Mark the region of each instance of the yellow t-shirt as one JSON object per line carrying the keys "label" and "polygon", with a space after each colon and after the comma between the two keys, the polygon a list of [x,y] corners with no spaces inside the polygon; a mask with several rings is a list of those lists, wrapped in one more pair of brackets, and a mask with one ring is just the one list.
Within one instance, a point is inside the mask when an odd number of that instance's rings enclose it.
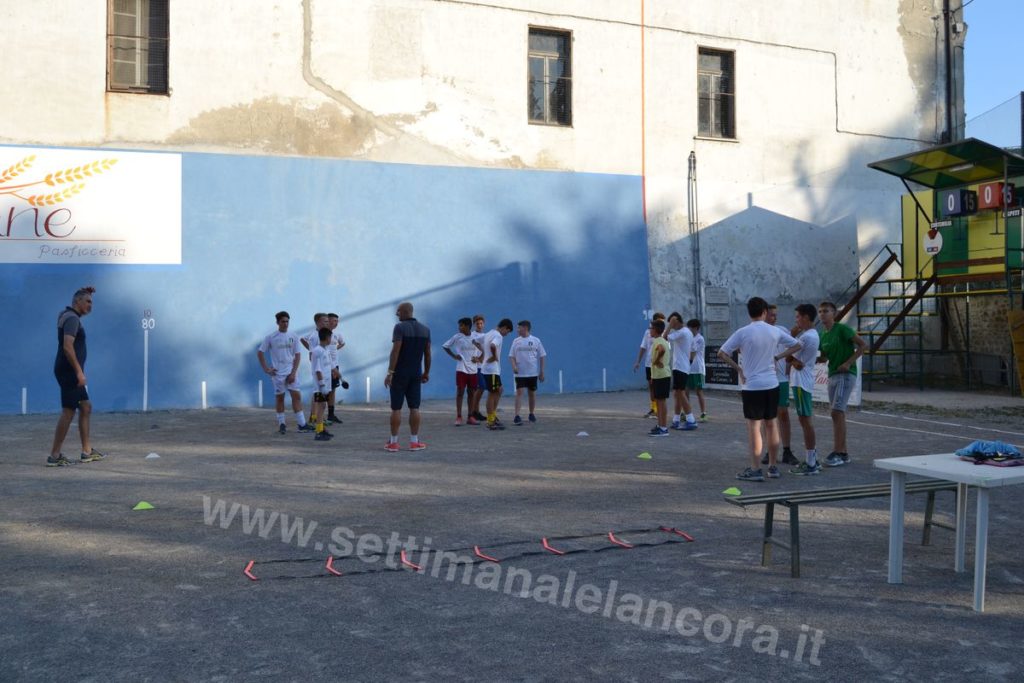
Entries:
{"label": "yellow t-shirt", "polygon": [[[651,366],[651,375],[652,379],[657,379],[670,378],[672,374],[671,366],[672,362],[671,348],[669,342],[661,336],[652,340],[650,355],[652,363]],[[662,367],[657,367],[653,364],[658,355],[657,348],[663,349],[663,354],[660,360]]]}

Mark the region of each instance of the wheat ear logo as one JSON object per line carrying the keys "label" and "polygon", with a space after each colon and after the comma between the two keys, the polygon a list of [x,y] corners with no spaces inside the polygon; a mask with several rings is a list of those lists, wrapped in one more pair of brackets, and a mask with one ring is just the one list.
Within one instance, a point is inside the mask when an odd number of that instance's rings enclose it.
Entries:
{"label": "wheat ear logo", "polygon": [[[36,155],[30,155],[4,170],[0,175],[0,195],[10,195],[26,202],[33,207],[52,206],[66,201],[81,192],[85,187],[85,180],[111,170],[117,162],[116,158],[102,159],[74,167],[48,173],[41,179],[27,182],[20,176],[28,175],[36,159]],[[56,190],[49,192],[50,187]]]}

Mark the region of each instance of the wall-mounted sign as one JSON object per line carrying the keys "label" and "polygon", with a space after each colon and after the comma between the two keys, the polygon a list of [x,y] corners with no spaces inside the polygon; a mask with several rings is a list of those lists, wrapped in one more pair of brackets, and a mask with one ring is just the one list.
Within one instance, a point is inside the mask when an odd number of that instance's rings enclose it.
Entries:
{"label": "wall-mounted sign", "polygon": [[925,232],[924,241],[924,249],[926,254],[933,255],[937,254],[941,251],[943,243],[941,232],[937,228],[932,228]]}
{"label": "wall-mounted sign", "polygon": [[[738,373],[730,366],[724,362],[718,357],[718,353],[720,346],[709,346],[706,346],[705,358],[706,380],[708,384],[730,385],[735,386],[739,385]],[[738,358],[738,352],[732,355],[735,362]]]}
{"label": "wall-mounted sign", "polygon": [[0,263],[77,264],[181,264],[181,156],[176,154],[0,146]]}
{"label": "wall-mounted sign", "polygon": [[706,304],[719,305],[730,305],[730,291],[728,288],[718,287],[705,287],[704,292],[704,300]]}
{"label": "wall-mounted sign", "polygon": [[978,209],[996,209],[1013,204],[1014,196],[1014,185],[1000,182],[994,182],[981,185],[978,189]]}
{"label": "wall-mounted sign", "polygon": [[940,192],[939,197],[939,203],[940,215],[944,217],[968,215],[976,214],[978,206],[978,196],[976,192],[964,189],[955,189]]}

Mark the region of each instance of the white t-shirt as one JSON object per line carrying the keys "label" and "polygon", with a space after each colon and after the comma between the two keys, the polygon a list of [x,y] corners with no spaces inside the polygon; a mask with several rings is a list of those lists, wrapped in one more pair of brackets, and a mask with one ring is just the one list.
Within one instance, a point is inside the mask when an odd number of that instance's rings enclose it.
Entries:
{"label": "white t-shirt", "polygon": [[740,387],[746,390],[764,390],[777,388],[779,384],[776,374],[774,357],[781,344],[787,349],[798,342],[786,332],[763,321],[759,320],[751,323],[733,333],[721,347],[721,351],[730,354],[738,350],[740,354],[740,364],[747,382]]}
{"label": "white t-shirt", "polygon": [[[484,361],[482,367],[482,373],[487,374],[496,375],[501,373],[501,365],[500,361],[503,342],[503,336],[497,329],[494,329],[484,334],[481,344],[483,348]],[[492,344],[495,348],[495,361],[490,363],[486,362],[491,356],[491,348]]]}
{"label": "white t-shirt", "polygon": [[649,328],[645,332],[640,344],[640,348],[644,350],[644,355],[643,359],[645,367],[650,368],[651,366],[651,353],[650,355],[652,340]]}
{"label": "white t-shirt", "polygon": [[698,332],[694,337],[691,347],[691,351],[694,355],[691,365],[690,374],[700,375],[704,375],[706,366],[705,361],[705,338]]}
{"label": "white t-shirt", "polygon": [[479,350],[473,342],[472,336],[463,334],[460,332],[454,335],[447,341],[443,344],[443,348],[447,349],[454,353],[459,359],[456,366],[456,371],[468,374],[476,374],[477,370],[477,365],[471,359],[480,354]]}
{"label": "white t-shirt", "polygon": [[300,338],[308,345],[310,361],[312,359],[312,351],[320,344],[319,337],[319,329],[313,329],[315,330]]}
{"label": "white t-shirt", "polygon": [[689,357],[693,341],[693,337],[692,332],[685,326],[678,330],[669,331],[666,338],[671,342],[672,350],[672,370],[687,373],[691,372],[691,365]]}
{"label": "white t-shirt", "polygon": [[[326,388],[329,392],[331,384],[331,364],[329,347],[319,346],[314,346],[311,352],[311,373],[314,385],[320,390]],[[318,370],[321,374],[323,378],[318,380],[317,375]]]}
{"label": "white t-shirt", "polygon": [[[789,381],[789,377],[787,373],[786,366],[787,364],[785,359],[775,362],[777,379],[780,383]],[[777,324],[773,326],[787,335],[790,335],[789,328]],[[780,344],[776,351],[776,355],[782,353],[790,347],[780,343]]]}
{"label": "white t-shirt", "polygon": [[515,376],[522,377],[533,377],[539,375],[539,368],[540,358],[546,357],[546,352],[540,340],[532,334],[526,337],[518,336],[511,342],[509,357],[514,358],[518,371]]}
{"label": "white t-shirt", "polygon": [[798,337],[802,348],[792,356],[804,364],[804,368],[800,371],[792,367],[790,378],[791,386],[797,386],[808,392],[813,392],[815,381],[815,363],[820,345],[820,338],[817,330],[811,328],[801,333]]}
{"label": "white t-shirt", "polygon": [[345,343],[341,334],[337,332],[332,332],[331,340],[327,348],[330,358],[332,368],[340,368],[340,363],[339,359],[340,351],[340,346]]}
{"label": "white t-shirt", "polygon": [[300,348],[298,335],[294,333],[275,331],[264,339],[259,348],[269,364],[274,370],[277,375],[288,376],[291,372],[295,357]]}

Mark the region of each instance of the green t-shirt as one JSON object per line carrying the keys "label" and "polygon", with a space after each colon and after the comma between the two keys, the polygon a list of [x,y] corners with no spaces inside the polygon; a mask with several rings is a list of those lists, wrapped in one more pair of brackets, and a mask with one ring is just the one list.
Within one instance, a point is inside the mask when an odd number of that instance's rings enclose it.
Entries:
{"label": "green t-shirt", "polygon": [[[830,330],[820,333],[820,351],[828,360],[828,373],[830,377],[839,373],[838,367],[845,362],[854,354],[855,346],[852,340],[856,334],[852,328],[844,324],[836,322]],[[850,374],[856,375],[857,367],[854,362],[849,369]]]}
{"label": "green t-shirt", "polygon": [[[668,378],[672,376],[672,359],[671,348],[668,341],[661,336],[652,340],[652,344],[650,352],[650,357],[652,362],[651,369],[651,375],[652,379]],[[663,349],[663,354],[660,360],[662,364],[661,368],[655,367],[654,364],[658,347]]]}

